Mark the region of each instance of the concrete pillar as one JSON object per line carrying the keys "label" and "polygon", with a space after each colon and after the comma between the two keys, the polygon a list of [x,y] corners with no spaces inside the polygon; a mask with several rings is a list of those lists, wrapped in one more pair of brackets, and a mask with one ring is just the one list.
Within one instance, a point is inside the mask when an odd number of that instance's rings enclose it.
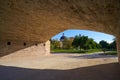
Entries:
{"label": "concrete pillar", "polygon": [[120,62],[120,36],[118,36],[116,37],[117,47],[118,58],[119,64]]}

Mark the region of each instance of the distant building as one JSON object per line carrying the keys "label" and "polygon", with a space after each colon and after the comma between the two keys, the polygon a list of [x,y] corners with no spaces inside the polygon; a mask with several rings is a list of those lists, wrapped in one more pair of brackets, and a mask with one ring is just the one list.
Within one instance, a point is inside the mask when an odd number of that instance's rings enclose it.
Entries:
{"label": "distant building", "polygon": [[70,37],[69,40],[73,42],[74,38],[75,37]]}
{"label": "distant building", "polygon": [[[69,43],[68,42],[72,45],[72,43],[74,39],[74,37],[71,37],[67,38],[64,34],[64,32],[60,38],[60,48],[65,48],[67,44],[65,43]],[[66,41],[65,39],[67,39],[67,42]]]}
{"label": "distant building", "polygon": [[64,32],[60,38],[60,48],[63,48],[63,42],[66,37],[65,35],[64,37]]}

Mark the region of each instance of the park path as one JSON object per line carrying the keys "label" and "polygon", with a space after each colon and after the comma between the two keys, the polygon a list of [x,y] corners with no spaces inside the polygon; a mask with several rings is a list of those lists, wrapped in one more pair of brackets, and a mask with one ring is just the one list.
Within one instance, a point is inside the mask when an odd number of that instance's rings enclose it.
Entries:
{"label": "park path", "polygon": [[0,80],[120,80],[119,73],[120,75],[120,69],[119,71],[120,65],[119,67],[117,56],[109,55],[100,55],[100,53],[90,54],[86,54],[60,53],[53,53],[53,54],[46,56],[40,56],[36,55],[28,56],[15,56],[14,58],[13,54],[11,57],[10,55],[0,58]]}

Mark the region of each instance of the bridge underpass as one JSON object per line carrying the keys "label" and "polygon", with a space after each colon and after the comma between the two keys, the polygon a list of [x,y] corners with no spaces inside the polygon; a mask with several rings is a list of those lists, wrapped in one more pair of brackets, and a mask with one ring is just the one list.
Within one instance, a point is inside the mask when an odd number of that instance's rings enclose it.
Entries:
{"label": "bridge underpass", "polygon": [[[30,52],[37,55],[38,51],[36,50],[40,49],[40,53],[38,53],[42,55],[46,54],[44,53],[49,54],[49,46],[45,47],[45,42],[51,38],[54,35],[62,31],[69,29],[81,29],[102,32],[114,35],[116,37],[117,43],[118,58],[120,63],[120,60],[120,34],[119,36],[120,30],[120,16],[119,18],[120,10],[120,1],[118,0],[108,0],[110,1],[104,0],[44,0],[46,1],[40,0],[1,0],[0,3],[0,55],[3,56],[9,54],[18,53],[22,55],[21,53],[25,53],[27,54]],[[50,42],[46,43],[49,44],[49,43]]]}

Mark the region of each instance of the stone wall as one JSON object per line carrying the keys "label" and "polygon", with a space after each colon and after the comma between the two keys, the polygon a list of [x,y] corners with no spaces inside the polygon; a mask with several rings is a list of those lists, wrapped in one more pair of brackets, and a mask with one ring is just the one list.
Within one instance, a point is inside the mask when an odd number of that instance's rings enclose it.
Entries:
{"label": "stone wall", "polygon": [[45,46],[45,54],[48,55],[50,54],[50,41],[48,41],[50,40],[46,41]]}
{"label": "stone wall", "polygon": [[[50,52],[50,42],[48,41],[44,43],[42,42],[43,43],[36,42],[22,41],[0,41],[0,56],[8,55],[8,54],[16,56],[22,56],[37,55],[39,56],[44,55],[48,55]],[[16,54],[18,55],[15,55]]]}
{"label": "stone wall", "polygon": [[119,34],[116,38],[117,44],[117,46],[118,58],[120,64],[120,39]]}

